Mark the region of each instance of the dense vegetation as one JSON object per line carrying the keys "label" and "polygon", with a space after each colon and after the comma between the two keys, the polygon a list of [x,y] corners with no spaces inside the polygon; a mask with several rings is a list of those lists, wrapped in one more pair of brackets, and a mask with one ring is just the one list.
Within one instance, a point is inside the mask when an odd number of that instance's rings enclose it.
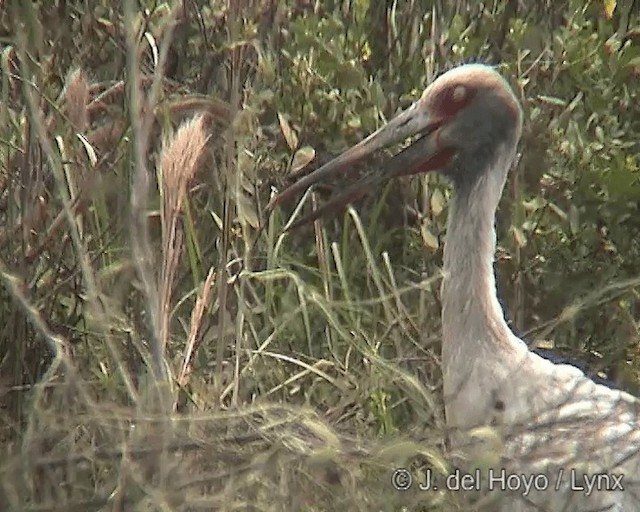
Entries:
{"label": "dense vegetation", "polygon": [[107,1],[1,1],[0,209],[0,510],[395,510],[417,504],[427,510],[455,510],[464,498],[453,493],[396,493],[389,482],[392,467],[426,465],[446,472],[439,367],[439,273],[449,187],[432,175],[403,180],[314,225],[281,235],[285,223],[326,199],[332,190],[319,190],[266,216],[263,209],[275,190],[364,137],[418,97],[437,74],[459,63],[479,61],[496,65],[520,97],[526,115],[520,155],[499,210],[497,270],[501,298],[514,329],[532,343],[576,358],[632,393],[640,390],[640,7],[636,0],[492,1],[253,0]]}

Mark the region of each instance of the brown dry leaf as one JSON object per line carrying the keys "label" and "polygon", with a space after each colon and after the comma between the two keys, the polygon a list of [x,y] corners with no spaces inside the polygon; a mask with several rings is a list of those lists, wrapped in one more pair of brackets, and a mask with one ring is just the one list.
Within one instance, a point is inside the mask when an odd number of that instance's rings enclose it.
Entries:
{"label": "brown dry leaf", "polygon": [[289,148],[294,152],[298,146],[298,138],[296,133],[284,116],[279,112],[277,113],[281,130]]}
{"label": "brown dry leaf", "polygon": [[431,210],[434,216],[439,216],[442,212],[444,208],[444,197],[440,189],[436,188],[431,196]]}
{"label": "brown dry leaf", "polygon": [[421,227],[421,233],[424,244],[430,249],[434,251],[439,248],[439,242],[437,236],[432,233],[428,226],[426,222],[424,222]]}
{"label": "brown dry leaf", "polygon": [[292,164],[291,169],[292,174],[296,173],[308,165],[315,157],[315,149],[310,146],[304,146],[295,153]]}
{"label": "brown dry leaf", "polygon": [[259,219],[256,208],[254,204],[249,197],[244,194],[240,194],[238,201],[238,213],[241,221],[245,222],[255,229],[259,229]]}

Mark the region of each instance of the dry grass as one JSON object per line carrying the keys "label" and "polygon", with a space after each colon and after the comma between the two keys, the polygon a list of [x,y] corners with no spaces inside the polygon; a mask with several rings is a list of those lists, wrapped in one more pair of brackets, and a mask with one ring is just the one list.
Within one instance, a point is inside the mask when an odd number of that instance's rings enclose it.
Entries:
{"label": "dry grass", "polygon": [[[13,130],[6,169],[37,168],[37,183],[20,202],[1,236],[10,247],[0,261],[0,272],[15,318],[6,325],[15,329],[19,317],[28,326],[2,362],[8,368],[30,351],[33,368],[15,367],[3,385],[3,402],[9,414],[2,425],[1,510],[235,510],[351,510],[392,509],[424,498],[394,493],[389,480],[389,468],[418,456],[440,467],[439,438],[428,426],[443,424],[435,393],[405,369],[408,363],[433,373],[426,381],[437,382],[436,357],[418,341],[418,326],[403,301],[429,293],[431,280],[398,287],[388,257],[382,265],[373,254],[359,217],[351,211],[365,271],[354,277],[344,266],[345,254],[318,223],[314,234],[321,270],[308,283],[289,267],[293,253],[277,219],[269,218],[265,228],[256,231],[239,154],[250,150],[252,118],[242,112],[239,75],[246,48],[239,47],[231,60],[232,91],[230,104],[184,92],[161,102],[176,89],[162,77],[172,30],[163,30],[155,67],[148,73],[140,58],[146,41],[133,32],[137,13],[125,10],[125,39],[130,82],[95,83],[81,66],[72,68],[57,102],[46,100],[46,76],[41,69],[34,83],[21,79],[34,71],[27,56],[33,49],[27,37],[19,37],[14,61],[21,67],[17,82],[28,109],[20,114],[23,130]],[[197,213],[193,192],[206,186],[208,170],[221,193],[204,216]],[[205,256],[201,237],[213,228],[219,230],[218,262]],[[411,441],[397,438],[396,418],[403,415],[420,425]],[[370,298],[351,291],[360,278],[370,280]],[[31,371],[40,376],[34,386],[22,386],[23,375]],[[402,351],[389,359],[381,356],[388,342]],[[26,7],[15,12],[27,27],[31,14]],[[28,262],[16,268],[23,240]],[[45,201],[39,210],[28,205],[35,196]],[[176,9],[167,14],[166,27],[177,17]],[[10,176],[4,193],[19,184]],[[51,269],[38,277],[36,267],[46,265]],[[263,250],[267,259],[252,260]],[[59,265],[48,263],[57,254]]]}
{"label": "dry grass", "polygon": [[[315,197],[308,193],[293,210],[262,214],[270,195],[266,173],[282,166],[261,119],[259,82],[268,71],[268,53],[253,41],[255,26],[241,6],[259,16],[258,2],[239,2],[226,12],[223,57],[210,73],[226,94],[208,94],[166,76],[181,60],[170,53],[182,30],[189,2],[164,5],[148,18],[129,2],[113,21],[92,13],[74,19],[89,49],[66,40],[63,33],[44,34],[37,16],[56,15],[42,6],[15,3],[11,13],[16,24],[15,45],[3,53],[2,140],[0,182],[0,305],[3,324],[0,352],[0,511],[145,510],[464,510],[462,495],[394,491],[390,478],[394,467],[426,468],[447,474],[438,359],[439,316],[437,259],[430,259],[419,236],[366,222],[350,207],[337,237],[334,224],[316,222],[312,231],[281,233]],[[107,74],[85,64],[101,58],[108,47]],[[44,44],[49,40],[70,45],[58,54]],[[426,204],[432,183],[420,182]],[[212,7],[207,22],[215,24],[219,14]],[[374,220],[386,203],[382,200],[373,209]]]}

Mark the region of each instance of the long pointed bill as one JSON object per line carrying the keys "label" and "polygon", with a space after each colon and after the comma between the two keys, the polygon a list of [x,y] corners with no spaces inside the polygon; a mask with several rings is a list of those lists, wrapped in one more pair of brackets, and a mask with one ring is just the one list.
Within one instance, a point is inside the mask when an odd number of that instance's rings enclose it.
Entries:
{"label": "long pointed bill", "polygon": [[389,179],[399,176],[415,174],[437,169],[447,164],[454,154],[454,150],[446,144],[445,137],[440,137],[444,120],[431,115],[423,103],[418,101],[405,111],[394,118],[386,125],[317,170],[293,184],[274,197],[267,207],[267,213],[277,205],[325,178],[341,172],[345,173],[353,170],[353,164],[376,151],[391,145],[396,144],[416,135],[423,135],[417,141],[392,158],[381,172],[373,172],[346,189],[316,211],[300,220],[291,228],[318,218],[331,208],[341,207],[366,195]]}

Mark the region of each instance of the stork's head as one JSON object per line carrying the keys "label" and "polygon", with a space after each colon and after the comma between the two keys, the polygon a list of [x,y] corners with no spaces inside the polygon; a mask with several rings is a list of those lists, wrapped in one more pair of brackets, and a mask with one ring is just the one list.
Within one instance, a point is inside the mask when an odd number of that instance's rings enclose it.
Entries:
{"label": "stork's head", "polygon": [[366,188],[374,186],[389,178],[431,171],[438,171],[449,177],[458,189],[472,186],[484,173],[495,172],[506,173],[505,166],[492,165],[499,159],[511,158],[521,134],[522,112],[516,97],[507,83],[493,68],[478,64],[467,64],[446,72],[429,85],[417,102],[362,141],[319,169],[287,188],[270,203],[268,210],[297,192],[305,189],[324,178],[341,171],[345,172],[353,168],[352,164],[377,150],[415,137],[419,138],[392,158],[373,178],[369,177],[349,188],[327,205],[339,206],[367,192]]}

